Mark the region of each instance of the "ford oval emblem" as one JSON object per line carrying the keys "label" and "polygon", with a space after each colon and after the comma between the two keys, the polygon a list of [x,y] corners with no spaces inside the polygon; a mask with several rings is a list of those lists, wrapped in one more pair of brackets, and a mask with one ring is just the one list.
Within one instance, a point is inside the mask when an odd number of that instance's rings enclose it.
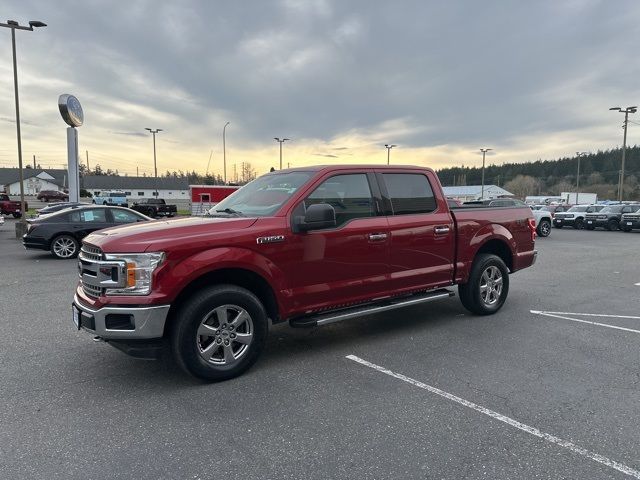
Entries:
{"label": "ford oval emblem", "polygon": [[64,94],[59,96],[58,104],[61,115],[65,122],[72,127],[80,127],[83,123],[84,117],[82,108],[80,102],[75,96],[68,94]]}

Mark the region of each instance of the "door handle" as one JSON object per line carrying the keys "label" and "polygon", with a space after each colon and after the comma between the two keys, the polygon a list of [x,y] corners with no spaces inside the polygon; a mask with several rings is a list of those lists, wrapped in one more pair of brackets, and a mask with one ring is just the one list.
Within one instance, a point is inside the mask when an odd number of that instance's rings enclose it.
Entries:
{"label": "door handle", "polygon": [[369,241],[375,242],[384,241],[388,238],[388,235],[384,233],[372,233],[368,235]]}
{"label": "door handle", "polygon": [[434,231],[436,235],[440,235],[447,234],[450,230],[449,226],[436,226],[434,229]]}

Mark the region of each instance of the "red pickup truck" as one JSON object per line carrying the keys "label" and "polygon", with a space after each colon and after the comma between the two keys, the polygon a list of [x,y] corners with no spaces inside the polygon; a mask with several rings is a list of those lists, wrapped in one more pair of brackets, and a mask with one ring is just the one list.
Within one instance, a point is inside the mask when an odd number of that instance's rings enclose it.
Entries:
{"label": "red pickup truck", "polygon": [[[8,195],[0,192],[0,213],[6,215],[11,214],[15,218],[21,218],[21,206],[20,201],[12,201]],[[29,208],[25,201],[25,210]]]}
{"label": "red pickup truck", "polygon": [[318,326],[359,316],[447,298],[455,294],[447,288],[457,285],[462,305],[479,316],[497,312],[505,302],[509,287],[509,274],[535,263],[535,222],[529,207],[462,207],[450,209],[435,172],[421,167],[326,166],[284,170],[263,175],[219,203],[210,217],[150,222],[101,230],[85,237],[78,261],[80,278],[72,306],[75,325],[133,356],[152,359],[169,347],[184,370],[204,380],[224,380],[241,374],[255,362],[264,347],[269,324],[288,321],[292,327]]}

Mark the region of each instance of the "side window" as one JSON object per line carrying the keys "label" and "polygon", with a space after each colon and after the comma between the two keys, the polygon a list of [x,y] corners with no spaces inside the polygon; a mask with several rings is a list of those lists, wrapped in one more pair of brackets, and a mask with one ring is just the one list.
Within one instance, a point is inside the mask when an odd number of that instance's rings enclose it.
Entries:
{"label": "side window", "polygon": [[114,222],[118,224],[123,223],[132,223],[137,221],[142,218],[133,213],[123,210],[112,209],[111,212],[113,216]]}
{"label": "side window", "polygon": [[420,214],[432,212],[436,210],[436,201],[432,189],[426,176],[422,174],[406,174],[384,173],[383,177],[392,205],[394,215],[415,214]]}
{"label": "side window", "polygon": [[305,209],[311,205],[315,204],[324,203],[330,204],[334,208],[336,215],[336,223],[338,227],[353,219],[369,217],[375,216],[374,204],[369,184],[365,174],[346,174],[344,175],[336,175],[326,180],[315,189],[307,198],[304,202]]}
{"label": "side window", "polygon": [[632,207],[624,207],[622,211],[622,213],[631,213],[633,211]]}
{"label": "side window", "polygon": [[70,214],[70,221],[76,223],[106,223],[106,209],[91,209],[89,210],[83,210],[75,211]]}

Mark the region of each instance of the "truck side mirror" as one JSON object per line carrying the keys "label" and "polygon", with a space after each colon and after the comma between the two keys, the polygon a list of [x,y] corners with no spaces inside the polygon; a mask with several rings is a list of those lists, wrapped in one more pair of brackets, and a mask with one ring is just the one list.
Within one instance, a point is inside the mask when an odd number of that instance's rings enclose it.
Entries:
{"label": "truck side mirror", "polygon": [[300,216],[296,218],[296,226],[299,231],[308,231],[334,227],[336,226],[336,219],[334,207],[326,203],[320,203],[308,206],[304,217]]}

